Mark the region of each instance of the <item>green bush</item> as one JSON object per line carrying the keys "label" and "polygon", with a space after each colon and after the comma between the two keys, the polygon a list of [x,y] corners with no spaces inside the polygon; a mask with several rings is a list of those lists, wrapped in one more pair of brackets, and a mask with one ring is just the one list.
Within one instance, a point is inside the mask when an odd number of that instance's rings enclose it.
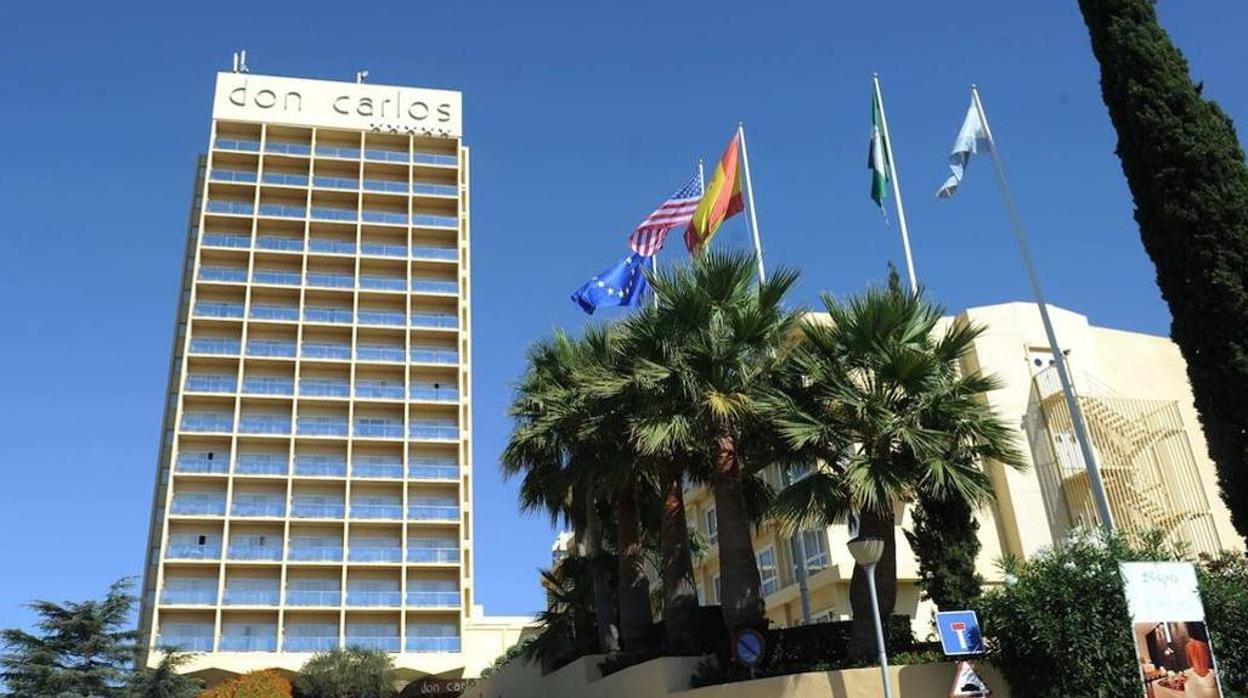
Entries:
{"label": "green bush", "polygon": [[1229,693],[1248,694],[1248,560],[1243,553],[1224,551],[1221,555],[1205,562],[1198,570],[1201,593],[1206,613],[1206,619],[1223,689]]}
{"label": "green bush", "polygon": [[395,695],[394,686],[393,665],[390,656],[382,651],[349,646],[347,649],[337,649],[316,654],[305,664],[296,677],[294,683],[296,694],[299,698],[391,698]]}

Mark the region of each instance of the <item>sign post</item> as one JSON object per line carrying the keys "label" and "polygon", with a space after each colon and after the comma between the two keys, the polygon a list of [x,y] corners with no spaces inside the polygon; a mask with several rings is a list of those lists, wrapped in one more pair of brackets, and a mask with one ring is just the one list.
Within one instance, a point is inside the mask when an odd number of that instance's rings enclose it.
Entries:
{"label": "sign post", "polygon": [[765,638],[761,632],[752,628],[746,628],[736,633],[732,639],[732,651],[733,659],[748,669],[753,679],[755,667],[762,661],[766,647]]}
{"label": "sign post", "polygon": [[949,694],[950,698],[982,698],[991,695],[991,690],[975,670],[970,657],[982,655],[985,649],[976,613],[971,609],[936,613],[936,624],[943,651],[949,657],[969,657],[959,661]]}

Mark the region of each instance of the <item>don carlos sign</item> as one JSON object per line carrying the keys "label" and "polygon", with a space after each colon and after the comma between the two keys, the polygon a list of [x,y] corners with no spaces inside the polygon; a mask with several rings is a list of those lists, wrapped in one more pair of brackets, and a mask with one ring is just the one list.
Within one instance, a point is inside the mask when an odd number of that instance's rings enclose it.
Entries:
{"label": "don carlos sign", "polygon": [[213,112],[214,118],[376,131],[450,137],[459,136],[461,131],[461,94],[454,91],[286,78],[240,73],[218,73]]}
{"label": "don carlos sign", "polygon": [[417,698],[433,696],[440,698],[453,698],[459,696],[472,684],[472,680],[458,679],[425,678],[416,680],[408,684],[400,694],[399,698]]}

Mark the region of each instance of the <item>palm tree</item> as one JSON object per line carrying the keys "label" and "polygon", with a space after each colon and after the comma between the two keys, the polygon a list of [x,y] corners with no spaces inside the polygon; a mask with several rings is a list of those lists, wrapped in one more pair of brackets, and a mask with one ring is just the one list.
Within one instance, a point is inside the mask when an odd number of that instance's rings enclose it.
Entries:
{"label": "palm tree", "polygon": [[[880,613],[890,615],[896,600],[895,522],[898,509],[921,494],[940,499],[957,498],[977,507],[993,494],[984,466],[988,459],[1016,468],[1023,465],[1011,428],[983,402],[981,395],[999,386],[995,378],[961,366],[960,360],[984,328],[960,322],[937,329],[943,310],[919,296],[902,292],[894,282],[891,288],[875,289],[841,303],[826,294],[822,299],[829,317],[803,322],[803,341],[796,352],[783,389],[773,392],[768,402],[771,415],[793,457],[815,459],[821,464],[811,475],[789,486],[778,496],[774,512],[791,526],[824,525],[857,514],[860,534],[882,537],[887,546],[877,570]],[[863,571],[856,567],[850,586],[854,619],[853,650],[861,656],[870,656],[874,643],[867,586]]]}
{"label": "palm tree", "polygon": [[744,464],[742,454],[749,451],[764,422],[760,408],[762,396],[771,389],[786,359],[785,340],[797,331],[801,313],[783,307],[784,297],[798,277],[794,271],[780,270],[766,283],[755,284],[753,258],[744,254],[707,252],[692,264],[651,275],[658,301],[625,321],[627,354],[633,358],[632,369],[621,383],[636,396],[631,426],[638,451],[656,460],[663,492],[664,576],[669,595],[665,608],[676,603],[683,613],[693,589],[686,571],[688,549],[684,518],[682,483],[688,473],[708,480],[716,501],[723,615],[729,629],[764,626],[764,609],[758,569],[751,538],[750,515],[745,494],[748,479],[765,463]]}

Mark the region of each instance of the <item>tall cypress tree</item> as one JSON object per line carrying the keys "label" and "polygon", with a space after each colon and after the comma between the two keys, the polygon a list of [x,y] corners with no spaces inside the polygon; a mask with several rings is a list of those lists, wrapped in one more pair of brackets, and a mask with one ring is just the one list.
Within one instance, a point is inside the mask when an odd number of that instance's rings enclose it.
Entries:
{"label": "tall cypress tree", "polygon": [[1239,533],[1248,537],[1248,169],[1231,120],[1216,104],[1201,97],[1201,86],[1192,82],[1186,60],[1157,21],[1153,0],[1078,0],[1101,71],[1102,94],[1118,136],[1117,152],[1134,198],[1135,216],[1145,248],[1156,266],[1157,283],[1172,312],[1172,336],[1182,350],[1211,455],[1218,467],[1221,492]]}

